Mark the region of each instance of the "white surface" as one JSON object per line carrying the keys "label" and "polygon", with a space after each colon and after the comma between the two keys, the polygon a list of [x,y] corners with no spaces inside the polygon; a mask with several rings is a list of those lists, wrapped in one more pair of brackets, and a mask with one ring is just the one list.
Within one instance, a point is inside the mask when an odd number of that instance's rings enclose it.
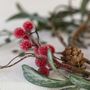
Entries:
{"label": "white surface", "polygon": [[[11,16],[12,15],[18,12],[18,11],[15,5],[16,2],[19,2],[25,9],[26,10],[31,13],[38,12],[40,15],[45,16],[47,15],[48,16],[50,11],[51,12],[52,12],[54,8],[58,5],[63,4],[68,4],[68,1],[70,0],[0,0],[0,29],[3,28],[8,27],[7,23],[6,25],[4,21],[4,20]],[[73,4],[75,7],[79,7],[80,1],[82,0],[72,0]]]}
{"label": "white surface", "polygon": [[[20,63],[10,68],[6,69],[0,70],[0,84],[1,82],[0,86],[1,90],[11,90],[14,86],[16,90],[21,90],[21,88],[24,90],[33,90],[31,89],[36,90],[49,90],[45,88],[43,88],[35,85],[31,85],[33,84],[27,82],[23,76],[21,65],[22,67],[22,64],[27,64],[31,66],[35,67],[34,61],[33,58],[30,58],[26,59]],[[17,55],[12,53],[11,51],[14,49],[18,48],[18,44],[15,42],[6,46],[4,46],[1,48],[0,49],[0,65],[4,65],[8,63],[12,58],[16,56]],[[48,32],[41,32],[40,35],[42,38],[42,40],[44,40],[48,42],[50,42],[50,44],[52,44],[56,47],[58,51],[62,51],[63,50],[63,46],[61,45],[60,44],[56,38],[51,38],[50,33]],[[27,89],[25,89],[26,87],[27,85]],[[48,89],[51,90],[53,89]],[[55,90],[57,90],[56,88]]]}
{"label": "white surface", "polygon": [[[37,86],[32,84],[25,80],[25,79],[22,72],[22,67],[21,69],[22,64],[27,64],[33,67],[35,67],[34,61],[33,58],[30,58],[26,59],[18,64],[10,68],[6,69],[0,70],[0,90],[13,90],[11,89],[15,90],[13,89],[18,90],[59,90],[57,89],[50,89]],[[0,49],[0,65],[4,65],[8,63],[6,62],[9,62],[12,58],[16,56],[16,55],[11,52],[12,50],[18,48],[18,44],[15,42],[13,43],[8,45],[1,48]],[[61,45],[60,44],[57,39],[58,38],[53,38],[51,37],[49,32],[41,32],[40,35],[42,38],[42,40],[44,40],[55,46],[57,49],[57,51],[61,51],[63,50],[63,46]],[[82,50],[86,53],[84,54],[90,58],[90,52],[86,52],[87,50]],[[89,48],[88,51],[89,50],[90,50]]]}
{"label": "white surface", "polygon": [[[69,0],[0,0],[0,29],[5,28],[12,30],[16,27],[21,25],[24,20],[19,20],[21,21],[14,22],[6,23],[3,21],[11,15],[17,12],[17,10],[15,6],[16,1],[17,2],[20,2],[25,8],[28,11],[34,13],[32,12],[37,12],[41,15],[46,16],[44,15],[48,15],[48,12],[51,12],[54,8],[56,6],[60,4],[67,4],[67,1]],[[24,64],[22,63],[34,66],[33,60],[32,62],[31,60],[33,59],[27,59],[22,62],[18,64],[13,67],[7,69],[1,70],[0,71],[0,90],[48,90],[48,89],[47,88],[43,88],[35,85],[31,85],[33,84],[27,82],[23,76],[21,65]],[[5,46],[1,48],[0,49],[0,65],[3,65],[8,63],[8,61],[9,61],[15,56],[17,55],[13,54],[12,54],[11,50],[12,50],[18,47],[17,43],[15,43],[17,42],[13,43],[9,45]],[[45,40],[54,45],[57,49],[57,50],[62,51],[63,49],[62,45],[60,45],[60,43],[56,40],[58,39],[52,38],[50,37],[50,33],[46,32],[42,32],[40,36],[41,36],[43,40]],[[75,6],[79,6],[79,4],[80,0],[73,0],[73,5]],[[89,56],[90,52],[86,53],[86,56]],[[49,90],[53,90],[54,89],[49,89]],[[0,41],[1,43],[1,39]]]}

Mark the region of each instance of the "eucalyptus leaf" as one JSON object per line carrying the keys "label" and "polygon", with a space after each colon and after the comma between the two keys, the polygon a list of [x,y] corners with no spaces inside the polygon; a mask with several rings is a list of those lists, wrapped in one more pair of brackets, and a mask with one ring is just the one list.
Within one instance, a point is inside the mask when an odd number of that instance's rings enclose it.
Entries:
{"label": "eucalyptus leaf", "polygon": [[21,52],[20,54],[19,52],[19,57],[21,57],[25,56],[25,52]]}
{"label": "eucalyptus leaf", "polygon": [[16,3],[16,5],[17,9],[21,12],[25,12],[25,11],[22,6],[18,3]]}
{"label": "eucalyptus leaf", "polygon": [[84,78],[73,74],[71,76],[70,74],[69,80],[74,84],[79,87],[84,88],[88,90],[90,90],[90,81],[85,80]]}
{"label": "eucalyptus leaf", "polygon": [[48,61],[50,65],[54,71],[57,71],[57,67],[56,69],[53,59],[52,53],[50,49],[48,49]]}
{"label": "eucalyptus leaf", "polygon": [[66,17],[72,14],[76,14],[80,12],[80,10],[76,9],[71,10],[73,11],[69,10],[60,11],[56,14],[54,15],[57,17]]}
{"label": "eucalyptus leaf", "polygon": [[23,19],[27,18],[31,20],[36,20],[38,22],[47,23],[49,21],[47,19],[39,16],[35,14],[30,14],[26,12],[21,12],[17,14],[16,14],[13,16],[12,16],[5,21],[9,21],[19,19]]}
{"label": "eucalyptus leaf", "polygon": [[88,4],[90,0],[82,0],[81,6],[80,10],[81,8],[81,12],[83,15],[86,11],[87,4]]}
{"label": "eucalyptus leaf", "polygon": [[44,87],[53,88],[64,88],[73,87],[73,84],[68,80],[70,79],[63,80],[65,81],[61,80],[51,79],[40,74],[34,69],[31,67],[27,65],[22,65],[23,72],[24,76],[26,79],[27,80],[33,84]]}
{"label": "eucalyptus leaf", "polygon": [[14,14],[16,15],[12,16],[5,21],[7,21],[16,20],[14,19],[19,19],[30,18],[30,15],[27,13],[17,13],[19,14]]}

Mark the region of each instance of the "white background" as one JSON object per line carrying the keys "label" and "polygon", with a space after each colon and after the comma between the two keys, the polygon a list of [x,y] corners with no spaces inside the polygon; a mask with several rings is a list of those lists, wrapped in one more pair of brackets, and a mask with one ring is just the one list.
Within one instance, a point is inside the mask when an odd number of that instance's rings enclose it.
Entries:
{"label": "white background", "polygon": [[[54,8],[58,5],[63,4],[68,4],[68,1],[70,0],[0,0],[0,28],[4,28],[3,27],[5,28],[6,25],[4,24],[4,20],[8,18],[6,17],[8,17],[16,13],[17,12],[19,11],[16,9],[15,3],[19,2],[27,11],[31,13],[38,12],[40,15],[45,16],[47,15],[48,16],[50,11],[51,12],[52,12]],[[78,7],[79,7],[81,0],[72,0],[72,2],[73,6]]]}
{"label": "white background", "polygon": [[[68,0],[0,0],[0,30],[4,29],[2,28],[7,28],[11,30],[12,30],[16,27],[22,24],[23,21],[20,21],[7,23],[5,21],[8,17],[14,14],[19,11],[16,8],[15,3],[18,2],[29,12],[32,13],[37,12],[41,15],[44,16],[48,16],[50,11],[51,12],[52,12],[54,8],[58,5],[63,4],[68,4]],[[8,69],[0,70],[0,90],[13,90],[11,89],[20,90],[33,90],[31,89],[36,90],[47,90],[49,89],[41,88],[39,87],[31,84],[27,82],[23,76],[22,70],[21,67],[22,64],[25,63],[29,65],[35,66],[34,65],[32,61],[29,61],[33,59],[28,60],[27,58],[24,62],[22,62],[19,64],[13,67]],[[17,48],[18,47],[17,43],[12,43],[12,44],[5,46],[1,48],[0,49],[0,65],[4,65],[5,64],[12,59],[15,55],[11,52],[12,50]],[[59,43],[56,38],[52,38],[50,37],[50,33],[46,32],[42,32],[41,34],[41,38],[43,36],[43,38],[41,39],[43,39],[49,42],[55,46],[58,50],[62,51],[63,48]],[[79,7],[79,5],[81,0],[72,0],[75,7]],[[86,56],[89,56],[90,53],[86,53]],[[86,52],[85,49],[84,51]],[[0,41],[1,43],[1,39]],[[56,43],[58,44],[55,44]]]}

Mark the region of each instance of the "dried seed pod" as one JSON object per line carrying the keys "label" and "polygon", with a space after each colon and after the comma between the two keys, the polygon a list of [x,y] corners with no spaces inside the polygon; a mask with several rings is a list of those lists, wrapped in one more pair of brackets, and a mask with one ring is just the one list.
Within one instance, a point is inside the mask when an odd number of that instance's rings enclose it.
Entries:
{"label": "dried seed pod", "polygon": [[85,62],[84,56],[80,49],[76,47],[72,46],[71,46],[69,47],[68,47],[64,50],[62,54],[62,58],[63,62],[71,65],[77,67],[81,68],[82,66],[83,68],[83,65]]}

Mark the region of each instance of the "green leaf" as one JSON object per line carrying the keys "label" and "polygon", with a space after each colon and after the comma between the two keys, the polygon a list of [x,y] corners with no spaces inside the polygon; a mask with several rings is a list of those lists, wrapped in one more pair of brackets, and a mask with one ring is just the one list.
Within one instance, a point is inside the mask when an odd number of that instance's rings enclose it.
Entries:
{"label": "green leaf", "polygon": [[30,18],[30,15],[27,13],[20,13],[16,14],[6,20],[7,21],[16,20],[14,19],[19,19]]}
{"label": "green leaf", "polygon": [[25,56],[25,52],[22,52],[18,55],[21,57]]}
{"label": "green leaf", "polygon": [[55,16],[60,18],[61,16],[62,18],[68,16],[72,14],[75,14],[81,12],[77,9],[73,9],[72,11],[70,10],[59,11]]}
{"label": "green leaf", "polygon": [[48,61],[50,65],[54,71],[57,71],[57,67],[56,69],[53,59],[52,53],[50,49],[48,49]]}
{"label": "green leaf", "polygon": [[85,14],[87,5],[88,4],[90,0],[82,0],[81,7],[80,6],[81,10],[81,13],[84,14]]}
{"label": "green leaf", "polygon": [[25,11],[22,6],[18,3],[16,3],[16,5],[17,9],[21,12],[25,12]]}
{"label": "green leaf", "polygon": [[74,85],[67,79],[64,81],[53,79],[51,79],[40,74],[34,69],[32,67],[25,65],[22,66],[24,76],[27,80],[33,84],[44,87],[53,88],[66,88],[64,87],[68,88],[66,87],[71,87]]}
{"label": "green leaf", "polygon": [[19,13],[14,15],[7,19],[6,21],[9,21],[19,19],[23,19],[27,18],[33,20],[35,20],[42,23],[47,23],[49,21],[47,19],[34,14],[29,14],[26,12],[21,12]]}
{"label": "green leaf", "polygon": [[90,81],[85,80],[84,78],[76,75],[71,74],[73,75],[70,75],[69,80],[74,84],[79,87],[84,88],[88,90],[90,90]]}

